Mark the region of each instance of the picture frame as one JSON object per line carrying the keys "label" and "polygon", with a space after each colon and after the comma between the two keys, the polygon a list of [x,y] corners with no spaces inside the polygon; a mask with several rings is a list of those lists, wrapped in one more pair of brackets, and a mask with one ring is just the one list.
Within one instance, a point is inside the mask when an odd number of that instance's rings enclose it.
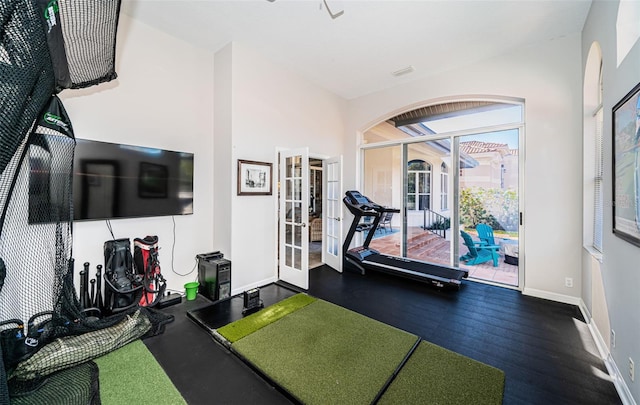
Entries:
{"label": "picture frame", "polygon": [[237,195],[272,195],[272,163],[247,160],[238,160],[237,171]]}
{"label": "picture frame", "polygon": [[613,190],[612,206],[613,210],[613,233],[618,237],[636,246],[640,246],[640,82],[620,100],[612,109]]}

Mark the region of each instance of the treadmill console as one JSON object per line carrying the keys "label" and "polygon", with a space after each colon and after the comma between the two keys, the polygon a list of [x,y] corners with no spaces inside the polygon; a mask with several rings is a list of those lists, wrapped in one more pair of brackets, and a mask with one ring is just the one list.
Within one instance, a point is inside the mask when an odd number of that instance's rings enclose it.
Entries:
{"label": "treadmill console", "polygon": [[359,192],[354,190],[350,190],[345,193],[345,202],[354,207],[362,211],[379,211],[377,210],[382,207],[374,203],[366,197]]}
{"label": "treadmill console", "polygon": [[354,190],[352,191],[347,191],[346,194],[352,202],[359,204],[366,204],[370,203],[370,200],[362,195],[360,192]]}
{"label": "treadmill console", "polygon": [[367,211],[375,211],[379,213],[390,212],[398,213],[401,211],[398,209],[389,207],[385,207],[375,203],[367,197],[363,195],[359,192],[355,190],[350,190],[345,192],[345,198],[342,200],[347,204],[347,208],[349,208],[352,213],[354,208],[364,214]]}

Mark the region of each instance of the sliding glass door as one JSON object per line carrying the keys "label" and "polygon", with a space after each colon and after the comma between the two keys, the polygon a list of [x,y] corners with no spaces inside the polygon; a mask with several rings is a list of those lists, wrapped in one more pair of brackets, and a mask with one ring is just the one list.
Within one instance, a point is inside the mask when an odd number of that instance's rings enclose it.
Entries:
{"label": "sliding glass door", "polygon": [[434,111],[450,111],[446,114],[433,113],[424,109],[395,117],[373,128],[364,135],[365,144],[362,148],[363,193],[376,203],[400,209],[400,213],[393,215],[388,226],[378,227],[370,246],[382,253],[443,265],[459,267],[469,270],[469,277],[511,286],[519,286],[520,216],[520,140],[522,128],[522,105],[486,102],[457,102],[439,106]]}
{"label": "sliding glass door", "polygon": [[[469,270],[469,277],[518,287],[519,271],[519,234],[520,220],[519,197],[519,129],[501,131],[461,136],[457,138],[459,153],[459,165],[457,186],[455,192],[457,199],[457,215],[459,219],[460,237],[456,238],[458,243],[459,267]],[[463,238],[463,232],[470,236],[473,243],[472,248]]]}

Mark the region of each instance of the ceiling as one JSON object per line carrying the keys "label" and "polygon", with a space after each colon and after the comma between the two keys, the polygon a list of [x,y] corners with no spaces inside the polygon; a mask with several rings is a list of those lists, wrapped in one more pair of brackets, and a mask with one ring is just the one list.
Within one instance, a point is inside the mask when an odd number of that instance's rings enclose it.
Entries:
{"label": "ceiling", "polygon": [[[519,48],[581,32],[592,0],[468,0],[383,1],[379,0],[326,0],[332,13],[345,12],[333,20],[320,0],[123,0],[121,12],[196,46],[215,52],[230,42],[235,41],[251,46],[272,62],[291,70],[337,95],[350,99],[506,53]],[[413,65],[414,72],[396,77],[391,73]]]}

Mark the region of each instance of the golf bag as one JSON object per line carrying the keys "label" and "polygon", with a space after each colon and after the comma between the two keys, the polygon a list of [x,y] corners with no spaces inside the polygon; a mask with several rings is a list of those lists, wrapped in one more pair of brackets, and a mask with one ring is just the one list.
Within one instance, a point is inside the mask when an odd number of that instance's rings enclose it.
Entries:
{"label": "golf bag", "polygon": [[142,280],[143,292],[139,302],[139,306],[155,306],[159,300],[163,295],[166,288],[166,281],[161,273],[158,257],[158,236],[147,236],[144,238],[138,238],[134,239],[134,263],[137,276]]}
{"label": "golf bag", "polygon": [[142,292],[142,287],[141,278],[133,272],[133,264],[129,239],[118,239],[104,242],[105,269],[104,274],[105,287],[104,296],[104,304],[106,313],[111,314],[123,311],[138,305]]}

